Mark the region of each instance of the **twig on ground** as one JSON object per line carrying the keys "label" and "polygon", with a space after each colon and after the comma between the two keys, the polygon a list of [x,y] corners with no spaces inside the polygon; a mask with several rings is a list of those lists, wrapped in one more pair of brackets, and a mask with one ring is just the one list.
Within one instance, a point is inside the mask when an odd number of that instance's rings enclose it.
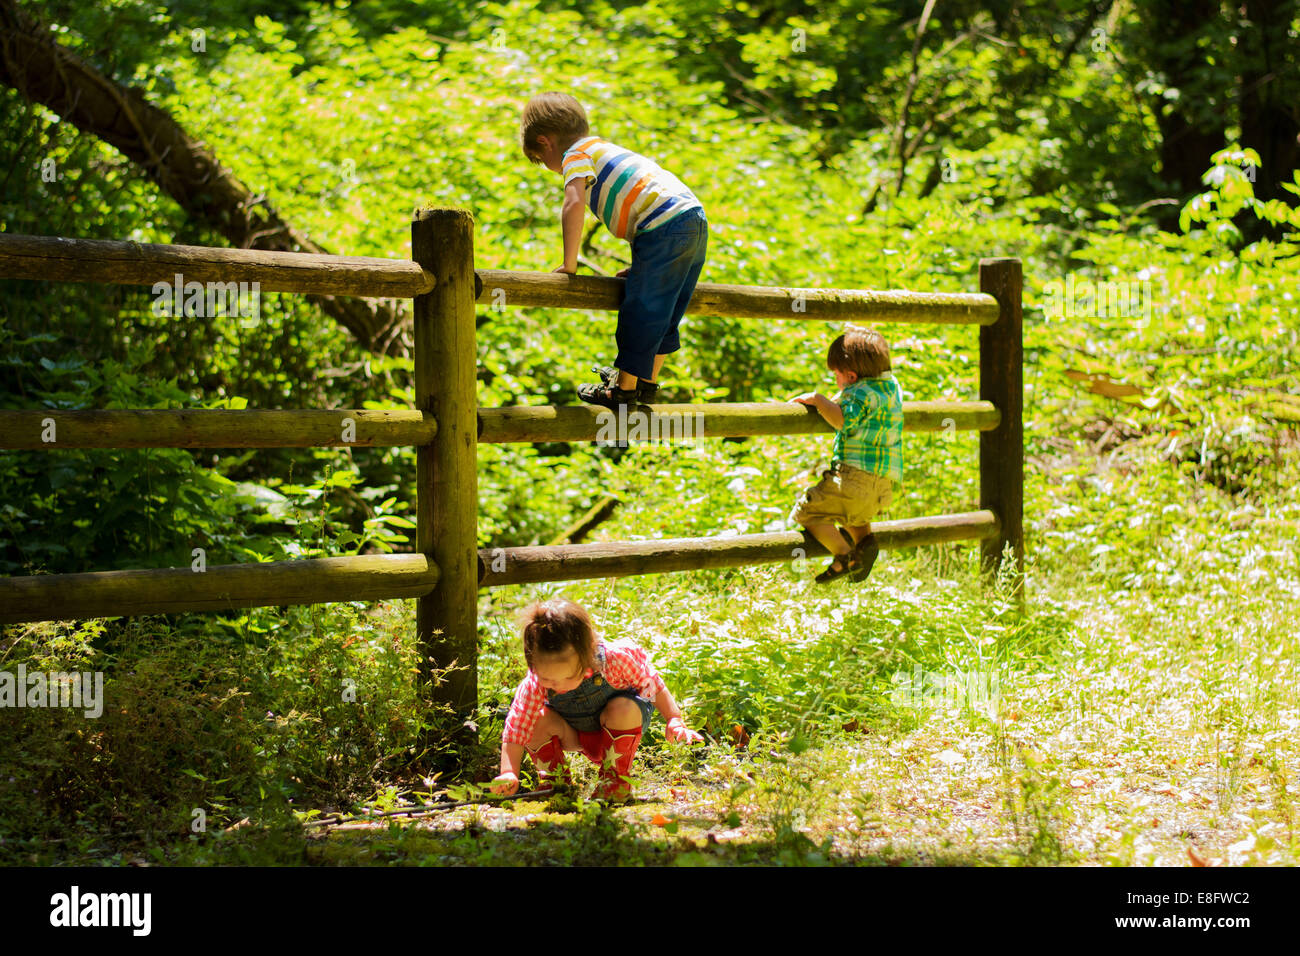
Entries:
{"label": "twig on ground", "polygon": [[306,822],[303,827],[332,826],[348,823],[387,818],[423,816],[467,806],[493,804],[512,800],[550,796],[556,792],[553,787],[541,790],[520,792],[516,794],[486,797],[482,799],[441,803],[435,806],[415,807],[383,812],[371,812],[344,816],[336,815]]}

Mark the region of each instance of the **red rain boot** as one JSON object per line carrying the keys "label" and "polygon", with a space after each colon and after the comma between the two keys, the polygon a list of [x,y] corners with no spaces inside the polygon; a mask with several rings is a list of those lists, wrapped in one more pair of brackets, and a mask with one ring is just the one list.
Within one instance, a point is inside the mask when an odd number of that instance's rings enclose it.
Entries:
{"label": "red rain boot", "polygon": [[633,761],[642,736],[642,730],[639,726],[633,729],[612,731],[608,728],[602,728],[602,736],[605,752],[599,783],[593,795],[594,799],[612,802],[624,802],[632,796],[633,789],[629,778]]}
{"label": "red rain boot", "polygon": [[536,750],[529,750],[534,766],[539,778],[539,789],[571,786],[572,782],[570,771],[559,736],[552,735],[549,741]]}

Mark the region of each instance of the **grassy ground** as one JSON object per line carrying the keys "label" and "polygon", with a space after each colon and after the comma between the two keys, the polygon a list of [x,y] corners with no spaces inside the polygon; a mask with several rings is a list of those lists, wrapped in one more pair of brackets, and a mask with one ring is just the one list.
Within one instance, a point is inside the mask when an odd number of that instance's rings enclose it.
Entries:
{"label": "grassy ground", "polygon": [[1250,606],[1231,596],[1211,602],[1141,600],[1074,607],[1078,630],[1043,671],[1002,679],[999,699],[985,708],[938,698],[924,700],[912,726],[899,718],[828,735],[815,746],[793,754],[789,739],[756,735],[742,753],[725,744],[688,754],[681,747],[663,748],[643,759],[636,804],[606,813],[582,803],[532,800],[449,811],[434,818],[391,827],[359,822],[310,839],[304,858],[313,863],[628,863],[700,865],[746,863],[1218,865],[1295,864],[1299,719],[1293,663],[1295,603]]}
{"label": "grassy ground", "polygon": [[[105,666],[111,706],[91,730],[60,713],[27,711],[3,726],[9,773],[1,776],[0,858],[10,863],[481,864],[864,864],[1294,865],[1300,760],[1299,573],[1294,547],[1299,509],[1285,490],[1261,499],[1229,494],[1138,435],[1125,445],[1064,444],[1030,465],[1026,605],[977,579],[974,549],[954,546],[884,554],[867,586],[817,588],[810,579],[820,563],[570,584],[562,591],[591,608],[604,634],[634,636],[650,648],[691,721],[713,741],[697,749],[663,743],[655,725],[637,760],[637,800],[611,811],[581,799],[595,780],[583,765],[577,794],[445,810],[409,820],[303,828],[324,811],[391,810],[421,802],[402,761],[421,705],[411,690],[410,605],[317,607],[273,626],[250,616],[218,643],[209,629],[103,633],[44,627],[8,630],[0,660]],[[560,587],[500,590],[484,596],[480,736],[459,796],[493,776],[502,709],[523,671],[509,616],[526,601]],[[1277,489],[1293,487],[1297,458],[1288,444],[1272,478]],[[352,683],[357,703],[339,702],[339,680]],[[208,824],[196,833],[191,821],[201,807]]]}
{"label": "grassy ground", "polygon": [[[773,719],[740,750],[733,738],[695,752],[663,745],[643,757],[636,804],[600,815],[594,807],[522,800],[507,806],[465,809],[388,830],[370,823],[311,839],[306,858],[314,862],[571,862],[867,864],[1294,865],[1300,753],[1300,641],[1292,624],[1300,610],[1295,504],[1252,505],[1186,473],[1175,477],[1150,442],[1101,454],[1087,444],[1060,450],[1037,487],[1044,500],[1029,533],[1043,560],[1030,562],[1025,614],[997,592],[979,591],[967,567],[944,567],[933,555],[887,556],[868,589],[820,594],[785,569],[765,569],[712,593],[679,579],[659,581],[653,610],[639,618],[640,601],[620,602],[607,583],[589,591],[611,631],[650,634],[670,676],[693,690],[696,719],[731,692],[728,713],[738,712],[736,671],[756,662],[770,676],[751,704]],[[1088,546],[1115,506],[1123,501],[1123,523],[1145,531],[1129,548]],[[728,667],[715,666],[731,650],[739,651]],[[786,666],[788,685],[770,675]]]}

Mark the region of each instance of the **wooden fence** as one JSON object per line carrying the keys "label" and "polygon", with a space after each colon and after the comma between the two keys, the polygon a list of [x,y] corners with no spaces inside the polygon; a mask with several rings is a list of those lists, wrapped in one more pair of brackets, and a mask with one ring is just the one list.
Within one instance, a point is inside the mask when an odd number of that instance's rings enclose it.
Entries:
{"label": "wooden fence", "polygon": [[[361,556],[174,569],[132,570],[0,578],[0,623],[396,598],[417,598],[417,637],[424,661],[461,665],[439,688],[436,697],[467,713],[477,701],[477,590],[484,587],[791,561],[795,553],[826,554],[822,546],[801,532],[494,549],[477,549],[477,443],[597,440],[603,410],[584,405],[478,408],[475,304],[617,310],[624,284],[616,278],[474,269],[472,217],[461,209],[418,210],[412,221],[412,261],[0,234],[0,278],[155,285],[181,275],[186,282],[257,282],[261,291],[414,298],[414,410],[0,410],[0,449],[343,447],[417,446],[417,536],[415,553]],[[984,570],[995,570],[1008,544],[1022,568],[1022,423],[1021,264],[1017,259],[983,259],[979,266],[980,292],[954,294],[753,287],[700,283],[688,314],[794,320],[978,324],[981,391],[977,402],[904,402],[905,428],[910,431],[975,430],[980,431],[980,511],[872,523],[882,549],[980,539]],[[709,437],[818,433],[830,430],[814,409],[791,404],[652,405],[657,416],[689,415]]]}

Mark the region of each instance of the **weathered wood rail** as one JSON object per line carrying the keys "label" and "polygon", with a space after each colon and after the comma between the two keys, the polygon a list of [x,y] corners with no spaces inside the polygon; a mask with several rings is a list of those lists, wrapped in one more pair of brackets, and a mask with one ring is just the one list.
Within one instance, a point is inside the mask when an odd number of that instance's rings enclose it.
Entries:
{"label": "weathered wood rail", "polygon": [[[375,410],[0,410],[0,449],[360,447],[417,447],[416,553],[213,566],[0,578],[0,623],[393,598],[416,598],[417,638],[429,667],[455,661],[464,666],[438,689],[438,696],[465,713],[476,703],[477,589],[525,583],[731,567],[826,554],[819,544],[800,532],[488,549],[477,545],[477,443],[599,441],[602,411],[585,405],[487,408],[476,405],[475,305],[617,310],[623,279],[474,269],[472,218],[462,209],[417,210],[412,223],[412,261],[0,234],[0,278],[129,284],[258,282],[259,291],[414,299],[416,408]],[[979,266],[980,293],[963,293],[814,289],[698,284],[688,314],[795,320],[967,324],[979,327],[980,400],[904,403],[906,430],[974,430],[980,433],[980,511],[874,523],[881,546],[895,548],[962,540],[981,541],[983,568],[994,571],[1008,546],[1023,567],[1023,479],[1021,265],[1016,259],[984,259]],[[662,420],[690,418],[694,437],[813,434],[830,430],[813,409],[786,403],[717,403],[639,407]]]}

